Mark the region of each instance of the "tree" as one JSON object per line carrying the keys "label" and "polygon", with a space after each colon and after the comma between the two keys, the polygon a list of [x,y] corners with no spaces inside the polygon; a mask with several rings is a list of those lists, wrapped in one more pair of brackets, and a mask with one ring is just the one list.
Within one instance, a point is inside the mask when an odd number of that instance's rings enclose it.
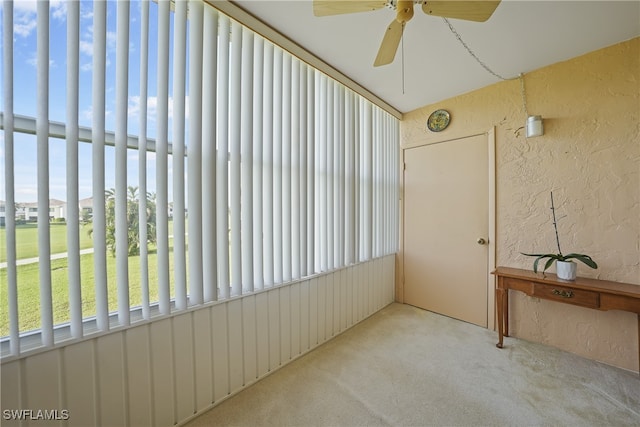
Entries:
{"label": "tree", "polygon": [[[128,256],[140,255],[139,212],[139,202],[138,187],[129,186],[127,192],[127,224],[128,246]],[[112,255],[115,256],[116,248],[115,199],[115,189],[105,190],[106,240],[106,244]],[[146,198],[147,241],[147,243],[155,244],[156,240],[156,211],[155,194],[147,193]],[[90,228],[89,232],[90,234],[94,231]]]}

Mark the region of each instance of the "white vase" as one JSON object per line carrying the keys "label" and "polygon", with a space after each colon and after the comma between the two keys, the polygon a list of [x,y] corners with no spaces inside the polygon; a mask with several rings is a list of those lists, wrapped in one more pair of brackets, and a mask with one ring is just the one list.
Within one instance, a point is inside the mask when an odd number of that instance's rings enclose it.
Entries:
{"label": "white vase", "polygon": [[556,261],[556,267],[557,275],[559,279],[568,280],[575,280],[576,276],[577,266],[575,262],[569,261]]}

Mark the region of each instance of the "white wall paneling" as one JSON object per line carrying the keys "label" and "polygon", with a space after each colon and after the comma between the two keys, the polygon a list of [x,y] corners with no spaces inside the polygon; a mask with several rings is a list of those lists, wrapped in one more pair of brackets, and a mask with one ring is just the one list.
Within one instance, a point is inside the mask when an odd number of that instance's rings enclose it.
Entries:
{"label": "white wall paneling", "polygon": [[269,295],[266,291],[255,295],[256,313],[256,322],[257,327],[256,331],[257,339],[256,355],[257,361],[257,371],[258,377],[266,375],[269,371],[270,366],[269,359],[270,352],[269,349],[270,342],[269,335],[269,313],[268,309],[269,305]]}
{"label": "white wall paneling", "polygon": [[210,380],[213,378],[213,355],[212,346],[211,309],[195,311],[193,317],[193,327],[195,360],[196,400],[196,411],[202,411],[215,401],[213,392],[214,388],[213,381]]}
{"label": "white wall paneling", "polygon": [[[3,409],[24,408],[27,400],[23,397],[24,394],[26,398],[25,387],[23,387],[22,372],[23,360],[16,360],[2,365],[0,372],[1,384],[1,389],[0,396]],[[19,425],[18,421],[13,422],[4,420],[3,425]]]}
{"label": "white wall paneling", "polygon": [[214,397],[214,402],[219,401],[229,395],[229,364],[228,341],[227,318],[227,303],[216,305],[211,309],[212,330],[211,328],[213,351],[213,364],[214,368],[213,373]]}
{"label": "white wall paneling", "polygon": [[[149,425],[151,421],[152,408],[153,404],[149,390],[151,385],[149,324],[129,329],[125,332],[126,353],[125,351],[126,360],[128,396],[128,422],[132,425]],[[91,372],[88,365],[84,370],[87,377],[82,380],[86,385],[86,390],[79,389],[78,392],[84,393],[91,388],[89,382],[91,378]],[[81,367],[83,362],[81,353],[75,357]],[[76,396],[72,401],[77,402],[82,400]],[[74,409],[73,414],[75,420],[76,414]],[[91,425],[88,421],[86,424]]]}
{"label": "white wall paneling", "polygon": [[176,415],[177,420],[184,419],[190,416],[196,412],[195,387],[195,379],[196,375],[194,361],[193,312],[188,312],[172,318],[174,362],[174,374],[176,389],[175,397]]}
{"label": "white wall paneling", "polygon": [[290,344],[291,356],[293,359],[301,354],[301,327],[300,323],[301,311],[301,306],[302,302],[300,293],[301,283],[295,283],[290,286],[290,311],[291,333],[291,340]]}
{"label": "white wall paneling", "polygon": [[280,300],[279,315],[279,325],[280,329],[279,333],[280,337],[280,365],[284,364],[291,359],[291,309],[290,286],[278,288],[278,291]]}
{"label": "white wall paneling", "polygon": [[[99,425],[125,425],[128,417],[128,388],[125,379],[127,371],[124,361],[124,333],[116,333],[102,336],[95,340],[95,365],[97,373],[96,377],[97,403],[97,420]],[[49,389],[47,380],[38,391],[55,396],[58,391],[57,387]],[[49,361],[49,366],[42,362],[37,365],[46,368],[52,375],[55,371],[48,369],[53,364]],[[31,404],[29,405],[35,408],[49,408],[53,405]],[[58,352],[49,352],[42,355],[54,355]],[[33,394],[32,390],[28,390],[29,397]]]}
{"label": "white wall paneling", "polygon": [[[24,408],[56,408],[60,407],[60,395],[58,391],[60,387],[60,352],[48,352],[33,356],[33,357],[22,361],[21,369],[20,373],[23,387],[21,395],[23,402]],[[35,384],[39,387],[29,387],[30,384]]]}
{"label": "white wall paneling", "polygon": [[152,322],[150,327],[151,343],[151,356],[152,384],[150,391],[153,397],[153,414],[152,421],[154,425],[171,425],[174,421],[174,395],[173,356],[173,347],[171,322],[170,318]]}
{"label": "white wall paneling", "polygon": [[[97,425],[96,412],[97,405],[96,394],[96,377],[97,373],[95,367],[94,346],[90,343],[84,341],[66,347],[62,349],[64,394],[63,405],[74,416],[69,425]],[[150,410],[145,413],[135,413],[143,423],[150,424]],[[138,399],[136,403],[131,406],[134,411],[142,407],[145,399]],[[144,364],[145,355],[148,361],[148,351],[144,353],[138,353],[136,359]],[[148,384],[137,384],[143,391],[148,392]],[[138,388],[130,388],[130,395],[137,396]],[[12,407],[3,397],[3,407]],[[135,375],[130,377],[129,386],[133,385],[132,381],[137,379]],[[148,362],[145,366],[149,377]],[[2,365],[4,382],[4,375],[5,365]],[[152,403],[147,399],[150,408]],[[134,352],[137,349],[129,347]],[[133,372],[130,365],[129,372]]]}
{"label": "white wall paneling", "polygon": [[230,383],[230,393],[234,393],[240,390],[244,384],[244,369],[243,362],[244,358],[243,343],[243,328],[242,303],[242,299],[235,299],[227,303],[227,314],[228,318],[227,323],[229,349],[228,347],[229,357],[229,365],[227,369],[229,373]]}
{"label": "white wall paneling", "polygon": [[269,371],[276,369],[280,366],[280,353],[281,349],[280,342],[280,304],[279,289],[274,289],[268,292],[268,322],[269,328],[268,332],[269,336]]}
{"label": "white wall paneling", "polygon": [[249,384],[255,381],[258,376],[258,352],[257,348],[258,344],[257,329],[257,317],[256,295],[252,295],[242,299],[242,322],[243,354],[243,385]]}

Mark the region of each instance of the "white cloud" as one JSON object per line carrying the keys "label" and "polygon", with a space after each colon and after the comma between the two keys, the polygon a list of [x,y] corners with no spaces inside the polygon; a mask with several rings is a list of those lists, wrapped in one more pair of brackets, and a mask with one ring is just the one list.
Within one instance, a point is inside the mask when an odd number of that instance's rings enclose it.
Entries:
{"label": "white cloud", "polygon": [[21,37],[28,37],[35,29],[37,25],[37,5],[35,1],[28,1],[22,0],[14,2],[14,23],[13,27],[15,35]]}
{"label": "white cloud", "polygon": [[[93,29],[93,25],[87,26],[86,31],[82,33],[79,45],[79,49],[84,58],[92,59],[94,52],[93,40],[94,36]],[[111,59],[115,54],[116,42],[116,32],[107,32],[106,37],[106,48],[107,54],[105,62],[105,67],[110,67],[112,62]],[[81,71],[92,71],[92,62],[88,61],[80,66]]]}
{"label": "white cloud", "polygon": [[61,0],[52,0],[50,3],[50,12],[55,19],[62,21],[66,21],[67,11],[67,6],[66,2],[62,2]]}
{"label": "white cloud", "polygon": [[[21,37],[27,37],[37,28],[37,1],[33,0],[14,0],[14,35]],[[52,0],[50,4],[50,12],[53,18],[63,21],[66,20],[66,13],[67,11],[66,4],[60,0]]]}
{"label": "white cloud", "polygon": [[[80,117],[86,121],[88,123],[92,123],[93,113],[92,109],[92,105],[91,104],[88,108],[80,112]],[[113,112],[109,110],[105,110],[105,120],[107,120],[111,117],[112,113]]]}
{"label": "white cloud", "polygon": [[[147,97],[147,117],[150,122],[155,122],[157,118],[157,114],[158,100],[156,96]],[[130,117],[138,117],[140,113],[141,100],[139,96],[129,96],[128,115]],[[168,118],[173,120],[173,98],[169,96],[168,107]],[[188,96],[185,99],[185,118],[189,118],[189,113]]]}
{"label": "white cloud", "polygon": [[80,18],[86,20],[92,20],[94,15],[92,6],[92,2],[81,1],[80,4]]}
{"label": "white cloud", "polygon": [[92,41],[88,40],[81,40],[79,43],[79,48],[80,52],[84,54],[89,56],[93,56],[93,45]]}
{"label": "white cloud", "polygon": [[91,10],[83,10],[82,5],[81,7],[81,19],[92,20],[93,18],[93,11]]}
{"label": "white cloud", "polygon": [[106,34],[107,50],[110,51],[115,51],[117,37],[116,32],[109,31],[108,30]]}
{"label": "white cloud", "polygon": [[[37,58],[34,53],[34,56],[31,57],[26,60],[26,63],[34,67],[37,67]],[[49,62],[49,67],[51,68],[55,68],[57,65],[54,60],[50,59]]]}
{"label": "white cloud", "polygon": [[14,12],[31,12],[36,13],[37,9],[37,1],[35,0],[15,0],[14,3]]}

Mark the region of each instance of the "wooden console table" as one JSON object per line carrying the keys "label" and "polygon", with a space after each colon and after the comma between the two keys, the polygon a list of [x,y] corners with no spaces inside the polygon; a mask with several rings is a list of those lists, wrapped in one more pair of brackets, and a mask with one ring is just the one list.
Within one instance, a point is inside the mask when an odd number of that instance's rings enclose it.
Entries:
{"label": "wooden console table", "polygon": [[503,348],[503,336],[509,336],[509,321],[508,290],[516,290],[535,297],[604,311],[609,310],[620,310],[637,313],[638,317],[639,359],[640,364],[640,285],[577,277],[575,281],[559,280],[555,274],[545,273],[536,273],[532,271],[505,267],[499,267],[492,273],[497,277],[496,294],[497,317],[499,340],[496,347]]}

